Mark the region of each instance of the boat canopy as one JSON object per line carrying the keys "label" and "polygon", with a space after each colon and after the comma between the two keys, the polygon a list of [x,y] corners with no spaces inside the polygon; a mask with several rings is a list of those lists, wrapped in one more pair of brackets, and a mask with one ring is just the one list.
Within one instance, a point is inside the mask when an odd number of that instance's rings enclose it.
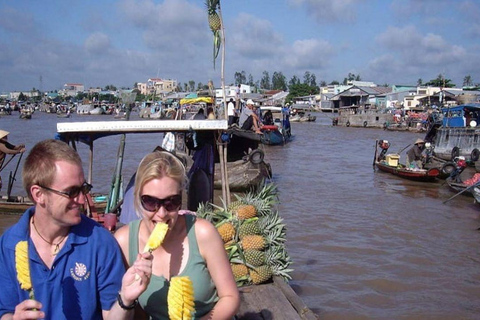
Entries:
{"label": "boat canopy", "polygon": [[188,131],[193,130],[197,131],[210,130],[224,130],[228,129],[228,125],[227,120],[160,120],[143,120],[138,121],[103,121],[79,122],[57,123],[57,130],[56,139],[62,140],[67,142],[72,141],[78,141],[90,145],[97,139],[108,136],[131,133],[175,132]]}
{"label": "boat canopy", "polygon": [[[443,118],[443,127],[464,127],[468,125],[473,126],[471,125],[477,126],[480,122],[480,103],[474,103],[470,104],[466,104],[452,107],[442,108]],[[471,122],[475,120],[475,123]]]}
{"label": "boat canopy", "polygon": [[201,102],[209,104],[213,104],[213,98],[211,97],[197,97],[195,98],[184,98],[180,100],[180,105],[189,104],[201,103]]}

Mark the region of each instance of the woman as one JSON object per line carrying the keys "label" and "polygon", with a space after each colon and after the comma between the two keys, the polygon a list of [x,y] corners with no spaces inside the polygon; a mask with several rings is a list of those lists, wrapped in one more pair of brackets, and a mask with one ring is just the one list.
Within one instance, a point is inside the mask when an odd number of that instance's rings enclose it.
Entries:
{"label": "woman", "polygon": [[[186,181],[185,169],[180,160],[170,153],[161,151],[156,151],[144,157],[139,166],[135,180],[134,205],[141,218],[119,229],[115,234],[123,252],[127,265],[132,265],[138,253],[142,251],[149,237],[157,223],[167,223],[169,229],[161,246],[152,252],[153,257],[152,274],[148,288],[139,298],[139,303],[147,315],[154,319],[168,319],[167,295],[170,279],[176,276],[189,276],[193,283],[195,300],[195,319],[228,319],[234,316],[239,306],[240,298],[222,241],[216,229],[210,222],[190,214],[182,215],[178,214],[182,204],[182,194]],[[144,313],[137,309],[136,315]]]}

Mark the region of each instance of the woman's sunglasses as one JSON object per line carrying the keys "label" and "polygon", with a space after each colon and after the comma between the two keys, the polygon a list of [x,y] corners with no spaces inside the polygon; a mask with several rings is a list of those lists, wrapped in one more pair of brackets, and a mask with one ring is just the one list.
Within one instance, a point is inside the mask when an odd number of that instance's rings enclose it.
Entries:
{"label": "woman's sunglasses", "polygon": [[175,195],[162,199],[147,195],[142,195],[140,199],[141,199],[141,204],[143,208],[147,211],[152,212],[157,212],[162,205],[168,211],[175,211],[181,206],[182,202],[182,195]]}

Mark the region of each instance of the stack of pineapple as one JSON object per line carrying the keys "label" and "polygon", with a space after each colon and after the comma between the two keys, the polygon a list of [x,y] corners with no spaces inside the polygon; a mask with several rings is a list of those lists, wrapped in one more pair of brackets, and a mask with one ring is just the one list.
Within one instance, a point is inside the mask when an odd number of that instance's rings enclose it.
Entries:
{"label": "stack of pineapple", "polygon": [[289,273],[293,270],[287,268],[292,263],[285,249],[286,228],[275,207],[278,202],[277,190],[273,183],[264,183],[260,187],[258,192],[250,191],[242,196],[236,195],[236,201],[227,206],[220,207],[212,204],[208,204],[200,207],[197,214],[213,223],[221,236],[231,264],[232,270],[238,286],[268,282],[274,274],[280,276],[286,280],[290,279]]}

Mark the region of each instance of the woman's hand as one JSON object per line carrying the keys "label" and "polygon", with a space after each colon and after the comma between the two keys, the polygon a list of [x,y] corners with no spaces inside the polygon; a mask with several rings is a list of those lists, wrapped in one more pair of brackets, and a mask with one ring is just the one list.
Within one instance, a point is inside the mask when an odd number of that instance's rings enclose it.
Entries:
{"label": "woman's hand", "polygon": [[152,268],[153,256],[148,252],[146,253],[138,254],[137,259],[134,263],[126,272],[122,280],[122,284],[121,295],[123,300],[126,305],[132,304],[146,289],[150,281],[152,273]]}

